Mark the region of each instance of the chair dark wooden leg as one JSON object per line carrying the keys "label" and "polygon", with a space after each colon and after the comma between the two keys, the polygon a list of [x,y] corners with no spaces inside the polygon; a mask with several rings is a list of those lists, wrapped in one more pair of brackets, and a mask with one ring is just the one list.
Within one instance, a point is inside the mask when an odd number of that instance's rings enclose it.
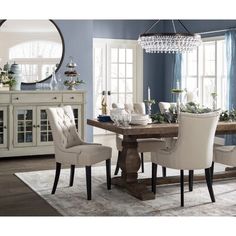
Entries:
{"label": "chair dark wooden leg", "polygon": [[110,190],[111,188],[111,159],[107,159],[109,160],[106,160],[106,171],[107,185],[107,189]]}
{"label": "chair dark wooden leg", "polygon": [[193,179],[194,171],[193,170],[189,170],[189,191],[193,191]]}
{"label": "chair dark wooden leg", "polygon": [[211,199],[212,202],[215,202],[214,192],[213,191],[211,177],[211,172],[210,168],[206,168],[208,169],[205,169],[205,176],[207,184],[208,189]]}
{"label": "chair dark wooden leg", "polygon": [[181,207],[184,207],[184,170],[180,170],[180,179],[181,193]]}
{"label": "chair dark wooden leg", "polygon": [[211,177],[212,183],[213,185],[213,181],[214,171],[214,163],[213,161],[210,169],[211,169]]}
{"label": "chair dark wooden leg", "polygon": [[86,179],[87,193],[87,200],[91,200],[92,196],[91,189],[91,166],[87,166],[85,167],[86,171]]}
{"label": "chair dark wooden leg", "polygon": [[59,178],[60,174],[61,167],[61,163],[56,162],[56,169],[54,182],[53,187],[51,194],[55,194]]}
{"label": "chair dark wooden leg", "polygon": [[117,162],[115,170],[114,175],[117,175],[119,171],[119,163],[121,152],[120,150],[118,153],[118,155]]}
{"label": "chair dark wooden leg", "polygon": [[70,187],[73,186],[74,179],[75,165],[71,165],[70,177],[70,181],[69,185]]}
{"label": "chair dark wooden leg", "polygon": [[157,164],[153,163],[152,164],[152,191],[155,195],[156,193],[156,183],[157,169]]}
{"label": "chair dark wooden leg", "polygon": [[162,167],[162,176],[165,177],[166,177],[166,167]]}
{"label": "chair dark wooden leg", "polygon": [[141,170],[143,174],[144,172],[144,155],[145,154],[141,153]]}

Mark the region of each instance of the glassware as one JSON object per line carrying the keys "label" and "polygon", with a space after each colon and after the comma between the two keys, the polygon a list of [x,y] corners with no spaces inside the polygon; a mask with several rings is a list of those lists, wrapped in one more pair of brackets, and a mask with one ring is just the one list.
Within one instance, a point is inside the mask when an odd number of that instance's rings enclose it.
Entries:
{"label": "glassware", "polygon": [[57,78],[56,80],[55,69],[52,73],[52,75],[50,85],[51,90],[57,90],[58,89],[57,85],[58,87]]}
{"label": "glassware", "polygon": [[61,73],[58,73],[57,76],[57,86],[58,90],[63,90],[64,88],[63,81]]}
{"label": "glassware", "polygon": [[122,125],[125,127],[129,127],[129,125],[131,121],[131,114],[129,113],[125,114],[123,116],[123,121]]}

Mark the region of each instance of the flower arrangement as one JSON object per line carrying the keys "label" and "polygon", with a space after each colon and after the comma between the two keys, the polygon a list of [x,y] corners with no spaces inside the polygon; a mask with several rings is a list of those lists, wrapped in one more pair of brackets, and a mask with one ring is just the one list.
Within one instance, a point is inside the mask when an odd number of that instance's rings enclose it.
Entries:
{"label": "flower arrangement", "polygon": [[144,100],[145,103],[154,104],[156,103],[155,99],[152,99],[148,100]]}
{"label": "flower arrangement", "polygon": [[[151,115],[151,117],[154,123],[176,123],[177,119],[177,115],[176,108],[174,107],[170,107],[168,112],[166,112],[163,114],[158,113]],[[193,102],[190,102],[184,105],[181,105],[180,110],[181,112],[196,113],[207,113],[212,111],[212,109],[203,107],[200,107],[200,105]],[[235,120],[236,118],[236,110],[235,112]]]}
{"label": "flower arrangement", "polygon": [[2,83],[4,85],[9,85],[10,89],[11,88],[17,83],[13,75],[14,75],[14,73],[10,71],[5,71],[0,68],[0,83]]}
{"label": "flower arrangement", "polygon": [[75,80],[71,80],[69,79],[64,81],[64,85],[69,87],[67,88],[70,90],[71,90],[75,87],[74,86],[81,84],[85,83],[84,82],[83,80],[79,80],[78,78]]}
{"label": "flower arrangement", "polygon": [[228,110],[224,111],[220,114],[220,116],[219,120],[222,121],[236,121],[236,110],[234,109],[233,109],[229,111]]}

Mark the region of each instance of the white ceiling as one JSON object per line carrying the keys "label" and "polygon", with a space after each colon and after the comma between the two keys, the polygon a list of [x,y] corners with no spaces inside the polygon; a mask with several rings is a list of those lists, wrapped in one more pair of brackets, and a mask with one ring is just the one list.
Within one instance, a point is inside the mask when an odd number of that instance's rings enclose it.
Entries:
{"label": "white ceiling", "polygon": [[30,32],[34,33],[39,32],[56,32],[57,30],[53,23],[48,20],[8,20],[4,22],[0,28],[0,31],[3,32]]}

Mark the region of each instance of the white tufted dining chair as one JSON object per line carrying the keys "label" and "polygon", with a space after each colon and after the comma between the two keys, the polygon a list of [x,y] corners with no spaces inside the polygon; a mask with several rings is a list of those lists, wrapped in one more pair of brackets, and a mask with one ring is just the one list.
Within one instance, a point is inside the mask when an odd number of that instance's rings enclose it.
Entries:
{"label": "white tufted dining chair", "polygon": [[88,200],[91,200],[92,196],[91,191],[91,167],[92,165],[102,161],[106,161],[107,188],[111,190],[111,157],[112,149],[109,147],[103,146],[99,144],[87,143],[82,140],[81,139],[76,129],[73,111],[71,106],[60,107],[48,108],[47,111],[48,118],[52,131],[53,138],[55,150],[56,167],[56,171],[52,194],[54,194],[56,190],[60,174],[61,164],[67,164],[71,165],[70,183],[68,184],[71,186],[73,185],[75,166],[81,167],[85,167],[86,173],[87,197]]}
{"label": "white tufted dining chair", "polygon": [[181,206],[184,206],[184,170],[188,170],[205,169],[205,175],[208,188],[212,202],[215,202],[215,199],[212,187],[211,173],[210,168],[212,164],[213,156],[213,147],[214,137],[216,129],[219,116],[219,112],[214,112],[201,114],[185,113],[181,112],[179,118],[179,125],[178,138],[173,148],[166,150],[157,150],[151,154],[152,168],[152,191],[156,194],[156,183],[157,165],[164,166],[168,168],[179,169],[181,177],[180,176],[181,190]]}
{"label": "white tufted dining chair", "polygon": [[[176,103],[174,102],[160,102],[158,103],[159,107],[160,113],[163,114],[166,112],[168,112],[171,107],[176,107]],[[174,145],[177,140],[177,137],[172,137],[174,138],[165,138],[166,144],[166,146],[171,147]],[[193,178],[194,172],[195,171],[191,170],[189,172],[189,191],[192,191],[193,189]],[[215,137],[214,140],[214,147],[219,146],[225,145],[224,144],[224,140],[223,138]],[[214,165],[214,161],[212,164],[212,170],[213,172]],[[214,156],[214,153],[213,154]]]}
{"label": "white tufted dining chair", "polygon": [[214,166],[214,162],[226,165],[233,167],[236,167],[236,146],[232,145],[228,146],[218,146],[214,148],[214,161],[212,165],[212,175],[213,177]]}
{"label": "white tufted dining chair", "polygon": [[176,107],[176,103],[172,102],[173,103],[167,102],[160,102],[158,103],[159,109],[161,114],[165,114],[163,113],[168,112],[171,107]]}
{"label": "white tufted dining chair", "polygon": [[[165,143],[163,139],[152,138],[148,138],[146,139],[137,139],[138,147],[138,151],[141,155],[141,171],[144,172],[144,153],[147,152],[151,152],[157,148],[165,148]],[[127,112],[135,114],[139,114],[144,115],[146,114],[145,108],[145,104],[142,102],[139,103],[125,104],[124,103],[124,108]],[[118,158],[115,170],[114,175],[117,175],[119,171],[119,163],[121,156],[122,148],[123,150],[122,144],[123,138],[122,136],[117,134],[116,137],[116,147],[118,151]],[[164,168],[162,169],[163,177],[167,176],[166,175],[166,169]],[[113,103],[111,107],[116,108],[120,107],[117,104]]]}

